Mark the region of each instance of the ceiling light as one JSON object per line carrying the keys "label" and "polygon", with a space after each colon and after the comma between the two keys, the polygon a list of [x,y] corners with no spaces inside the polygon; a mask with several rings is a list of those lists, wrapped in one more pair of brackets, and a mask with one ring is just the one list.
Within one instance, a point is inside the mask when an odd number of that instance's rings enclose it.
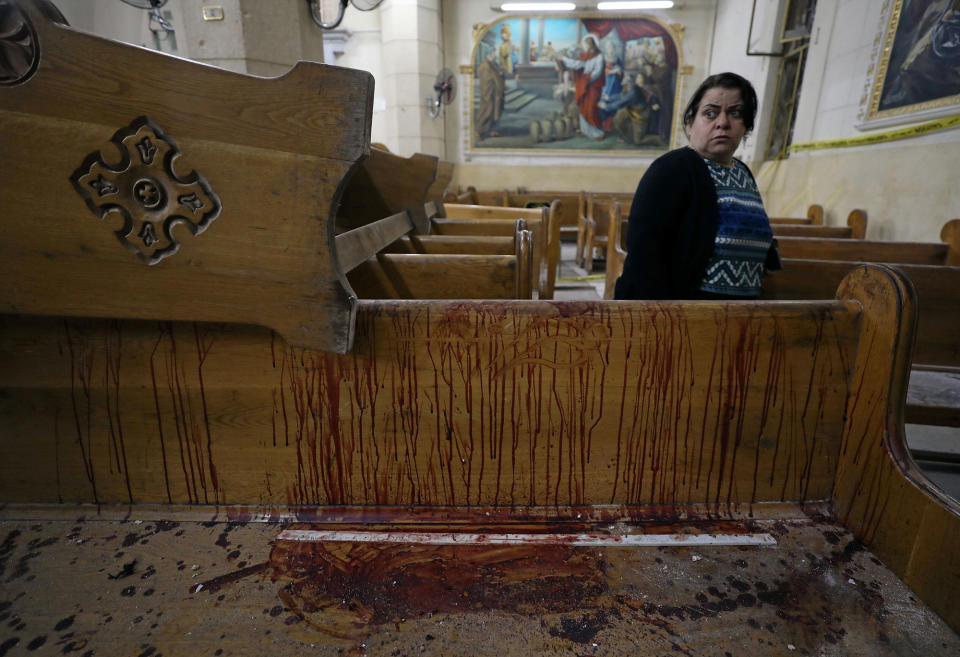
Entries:
{"label": "ceiling light", "polygon": [[576,9],[576,3],[572,2],[515,2],[511,3],[504,3],[499,6],[502,11],[572,11]]}
{"label": "ceiling light", "polygon": [[633,10],[668,9],[672,8],[675,3],[671,0],[639,0],[635,1],[620,1],[598,2],[597,9],[603,11]]}

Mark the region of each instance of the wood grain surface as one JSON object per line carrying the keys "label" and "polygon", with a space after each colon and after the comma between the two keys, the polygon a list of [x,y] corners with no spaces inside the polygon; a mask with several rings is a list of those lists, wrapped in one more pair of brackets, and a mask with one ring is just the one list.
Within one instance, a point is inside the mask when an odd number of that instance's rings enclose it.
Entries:
{"label": "wood grain surface", "polygon": [[[913,357],[913,364],[960,367],[960,305],[956,291],[960,288],[960,267],[931,265],[897,264],[896,268],[909,278],[918,295],[918,322],[916,346]],[[836,289],[843,277],[861,263],[844,261],[793,259],[784,259],[782,271],[768,272],[764,284],[763,298],[778,300],[824,298],[831,289]]]}
{"label": "wood grain surface", "polygon": [[[862,265],[846,277],[837,292],[840,299],[855,293],[864,305],[862,334],[852,386],[856,393],[848,398],[837,476],[832,497],[837,517],[861,540],[875,550],[879,558],[955,628],[960,628],[960,608],[955,603],[957,591],[949,583],[960,582],[960,554],[956,549],[960,534],[960,503],[929,482],[911,458],[903,437],[903,412],[910,370],[910,360],[916,333],[916,293],[908,279],[889,268],[872,269]],[[876,272],[886,275],[886,282],[877,277]]]}
{"label": "wood grain surface", "polygon": [[[281,78],[265,79],[236,74],[74,31],[44,20],[32,2],[21,4],[36,29],[42,54],[37,72],[22,84],[0,88],[0,126],[5,179],[0,191],[4,235],[0,260],[0,308],[1,312],[71,316],[253,323],[273,328],[294,344],[342,352],[351,344],[355,302],[331,257],[333,208],[347,178],[368,150],[373,80],[369,73],[302,62]],[[144,260],[167,237],[179,247],[151,265]],[[218,202],[221,208],[201,233],[194,219]],[[197,195],[181,181],[203,179],[211,193]],[[122,133],[139,131],[123,143]],[[155,196],[141,196],[145,185]]]}
{"label": "wood grain surface", "polygon": [[342,504],[507,505],[711,503],[717,512],[745,503],[829,499],[858,329],[857,304],[845,302],[801,302],[777,304],[361,301],[354,349],[342,356],[295,348],[265,330],[228,324],[59,320],[3,316],[0,347],[0,412],[5,426],[0,463],[0,498],[8,501],[159,502],[295,505]]}

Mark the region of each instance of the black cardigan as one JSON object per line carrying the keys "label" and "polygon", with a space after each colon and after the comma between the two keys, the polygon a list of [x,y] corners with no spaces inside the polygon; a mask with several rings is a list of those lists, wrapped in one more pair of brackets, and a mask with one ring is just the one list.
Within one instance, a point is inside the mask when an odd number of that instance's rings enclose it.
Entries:
{"label": "black cardigan", "polygon": [[[690,147],[684,147],[667,153],[655,160],[641,178],[631,206],[627,236],[627,252],[622,273],[615,285],[615,299],[694,299],[700,296],[699,288],[707,265],[714,248],[719,220],[717,194],[708,169],[701,156]],[[777,268],[778,259],[774,242],[768,262],[768,268]]]}

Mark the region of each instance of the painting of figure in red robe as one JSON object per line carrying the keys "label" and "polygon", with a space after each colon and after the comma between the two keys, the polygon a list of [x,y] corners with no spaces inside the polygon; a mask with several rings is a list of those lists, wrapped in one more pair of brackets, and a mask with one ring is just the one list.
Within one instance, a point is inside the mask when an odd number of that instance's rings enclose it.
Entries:
{"label": "painting of figure in red robe", "polygon": [[649,17],[601,18],[544,16],[504,18],[485,27],[474,42],[472,86],[470,100],[471,145],[472,149],[612,151],[667,151],[671,144],[680,55],[673,28]]}

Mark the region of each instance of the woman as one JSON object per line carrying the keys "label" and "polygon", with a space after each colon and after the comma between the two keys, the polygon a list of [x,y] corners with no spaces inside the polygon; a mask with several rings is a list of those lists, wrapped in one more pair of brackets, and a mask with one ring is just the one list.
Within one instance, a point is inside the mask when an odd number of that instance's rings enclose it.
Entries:
{"label": "woman", "polygon": [[653,162],[640,181],[630,210],[625,265],[615,288],[615,299],[746,299],[759,297],[765,268],[780,269],[775,241],[756,184],[748,168],[733,156],[745,135],[753,129],[757,108],[757,96],[750,82],[735,73],[722,73],[708,77],[695,92],[683,114],[684,129],[690,145],[665,154]]}

